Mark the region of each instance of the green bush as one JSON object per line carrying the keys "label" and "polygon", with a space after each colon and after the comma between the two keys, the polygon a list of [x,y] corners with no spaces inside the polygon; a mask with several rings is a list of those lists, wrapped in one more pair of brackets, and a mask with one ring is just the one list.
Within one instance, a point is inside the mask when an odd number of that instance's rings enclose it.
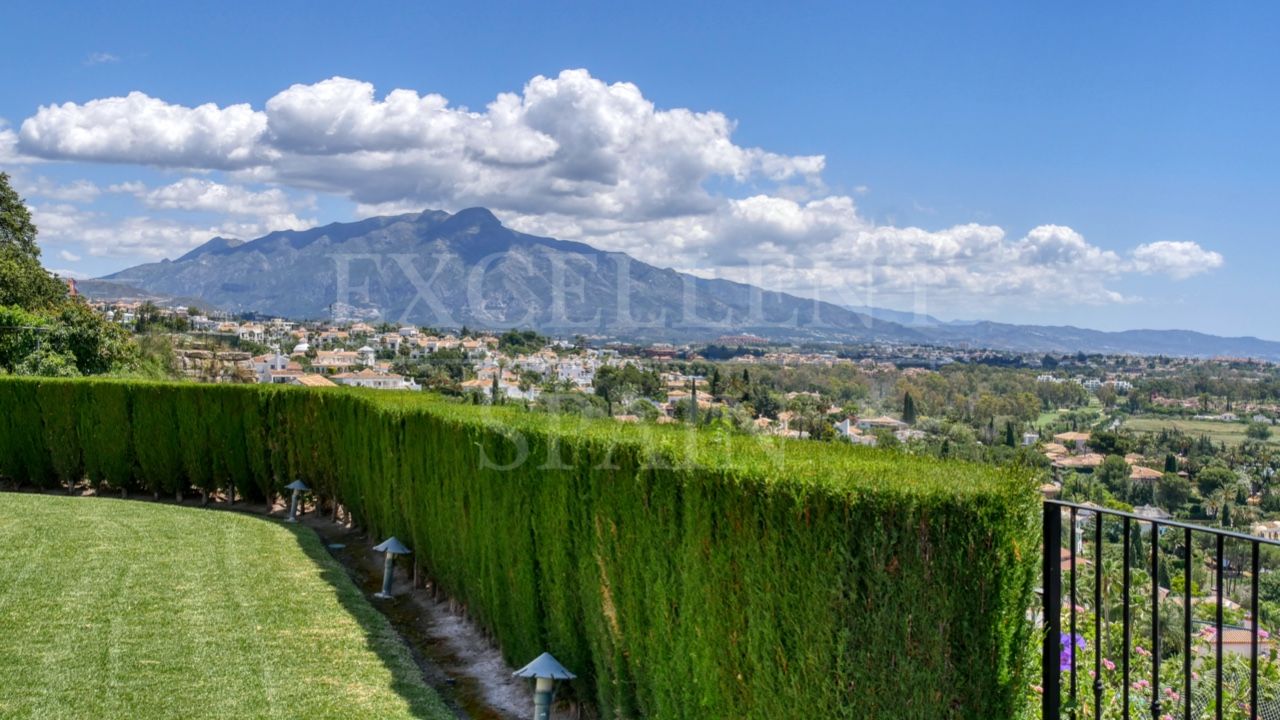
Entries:
{"label": "green bush", "polygon": [[[509,662],[522,663],[548,649],[580,675],[571,690],[610,718],[1012,718],[1029,694],[1026,655],[1035,644],[1024,614],[1031,603],[1038,553],[1038,502],[1029,478],[1017,471],[845,446],[618,423],[462,404],[414,393],[15,378],[0,380],[0,443],[6,475],[38,482],[81,477],[84,465],[113,484],[124,461],[89,456],[105,452],[99,433],[132,431],[131,453],[132,481],[148,489],[190,484],[209,490],[234,483],[240,493],[265,496],[300,476],[322,496],[339,500],[377,537],[396,534],[415,550],[415,558],[500,644]],[[45,456],[19,447],[38,436]]]}
{"label": "green bush", "polygon": [[131,428],[138,474],[137,479],[142,489],[155,493],[171,494],[186,487],[180,436],[174,402],[185,395],[172,392],[169,386],[140,384],[133,386],[132,419]]}

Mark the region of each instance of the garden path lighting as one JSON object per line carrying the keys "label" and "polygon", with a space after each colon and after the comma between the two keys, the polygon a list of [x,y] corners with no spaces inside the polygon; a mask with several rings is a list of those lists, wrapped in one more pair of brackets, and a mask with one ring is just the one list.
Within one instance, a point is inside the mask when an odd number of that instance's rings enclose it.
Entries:
{"label": "garden path lighting", "polygon": [[375,593],[374,598],[388,599],[392,597],[391,591],[392,585],[394,556],[399,555],[408,555],[412,552],[395,537],[391,537],[373,548],[376,551],[385,553],[384,575],[381,592]]}
{"label": "garden path lighting", "polygon": [[514,677],[529,678],[534,679],[534,720],[549,720],[551,704],[554,693],[555,681],[560,680],[571,680],[577,676],[562,666],[550,653],[544,652],[529,664],[513,673]]}
{"label": "garden path lighting", "polygon": [[284,487],[292,491],[288,516],[285,521],[291,523],[296,522],[296,513],[301,493],[311,489],[299,479]]}

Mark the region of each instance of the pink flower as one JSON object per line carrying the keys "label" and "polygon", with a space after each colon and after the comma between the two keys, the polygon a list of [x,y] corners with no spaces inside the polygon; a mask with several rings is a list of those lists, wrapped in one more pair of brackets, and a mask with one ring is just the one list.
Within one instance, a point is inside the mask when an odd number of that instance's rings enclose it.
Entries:
{"label": "pink flower", "polygon": [[1043,690],[1042,686],[1038,685],[1031,685],[1031,689],[1038,694],[1043,694]]}
{"label": "pink flower", "polygon": [[1151,653],[1147,650],[1141,646],[1135,646],[1134,651],[1139,655],[1145,657],[1150,657]]}
{"label": "pink flower", "polygon": [[1270,637],[1270,633],[1264,629],[1258,629],[1258,635],[1260,639],[1267,639]]}
{"label": "pink flower", "polygon": [[1176,702],[1180,699],[1180,695],[1175,691],[1171,688],[1165,688],[1165,693],[1167,697]]}
{"label": "pink flower", "polygon": [[1102,660],[1102,665],[1109,671],[1114,670],[1116,666],[1114,662],[1108,659],[1104,658]]}

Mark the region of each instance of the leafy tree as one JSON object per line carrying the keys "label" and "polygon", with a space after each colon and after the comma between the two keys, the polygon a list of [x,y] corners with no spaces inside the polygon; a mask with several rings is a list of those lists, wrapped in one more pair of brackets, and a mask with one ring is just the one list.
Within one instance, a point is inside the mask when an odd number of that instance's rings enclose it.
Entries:
{"label": "leafy tree", "polygon": [[1095,475],[1098,479],[1110,492],[1118,497],[1128,499],[1130,492],[1130,469],[1124,458],[1118,455],[1109,455],[1095,471]]}
{"label": "leafy tree", "polygon": [[1096,395],[1103,406],[1109,408],[1114,406],[1117,398],[1117,394],[1113,386],[1105,385],[1096,390]]}
{"label": "leafy tree", "polygon": [[1124,455],[1132,449],[1132,443],[1129,438],[1113,431],[1102,431],[1093,433],[1088,444],[1100,453],[1110,455]]}
{"label": "leafy tree", "polygon": [[122,329],[105,321],[79,298],[68,298],[65,286],[39,264],[40,249],[36,243],[37,230],[24,203],[10,185],[8,176],[0,172],[0,327],[0,371],[57,376],[105,373],[132,360],[134,352],[127,336]]}
{"label": "leafy tree", "polygon": [[37,229],[23,200],[11,186],[8,174],[0,173],[0,305],[9,305],[31,310],[44,309],[56,305],[66,297],[66,288],[58,279],[43,268],[39,261],[40,249],[36,241]]}
{"label": "leafy tree", "polygon": [[626,365],[621,367],[607,366],[598,369],[593,379],[594,393],[604,400],[611,415],[614,402],[626,403],[638,397],[645,397],[655,399],[660,398],[663,388],[661,378],[656,371],[644,370],[634,365]]}
{"label": "leafy tree", "polygon": [[1236,474],[1228,468],[1218,465],[1214,465],[1201,469],[1196,478],[1196,483],[1201,496],[1207,498],[1214,493],[1223,490],[1230,489],[1234,496],[1234,487],[1238,481]]}
{"label": "leafy tree", "polygon": [[0,304],[34,310],[45,309],[55,306],[66,299],[67,289],[58,279],[43,268],[36,255],[27,254],[14,245],[0,242]]}
{"label": "leafy tree", "polygon": [[877,447],[884,449],[891,449],[901,447],[902,443],[891,429],[885,428],[881,428],[874,431],[877,442]]}
{"label": "leafy tree", "polygon": [[1259,580],[1259,599],[1271,603],[1280,603],[1280,573],[1272,572],[1260,573]]}
{"label": "leafy tree", "polygon": [[1262,493],[1261,504],[1261,509],[1267,513],[1275,513],[1280,512],[1280,493],[1276,492],[1269,488],[1265,488]]}
{"label": "leafy tree", "polygon": [[40,347],[24,357],[17,365],[13,367],[13,373],[21,375],[34,375],[50,377],[78,377],[81,373],[77,370],[76,359],[71,353],[48,347]]}
{"label": "leafy tree", "polygon": [[1169,473],[1176,474],[1178,470],[1178,465],[1176,456],[1172,453],[1167,453],[1165,457],[1163,469],[1165,473]]}
{"label": "leafy tree", "polygon": [[1259,422],[1250,422],[1246,430],[1246,436],[1251,439],[1262,441],[1268,440],[1272,434],[1272,430],[1267,424]]}
{"label": "leafy tree", "polygon": [[1174,473],[1166,472],[1156,483],[1154,497],[1156,504],[1175,514],[1184,509],[1191,497],[1193,490],[1189,480]]}
{"label": "leafy tree", "polygon": [[917,414],[915,402],[910,392],[908,392],[904,395],[903,404],[903,409],[902,413],[904,422],[908,424],[914,424],[917,418]]}
{"label": "leafy tree", "polygon": [[744,399],[755,411],[759,415],[771,418],[776,418],[778,413],[781,409],[781,405],[776,396],[766,388],[757,384],[751,386]]}
{"label": "leafy tree", "polygon": [[1017,443],[1013,423],[1012,421],[1006,421],[1004,441],[1008,447],[1017,447]]}
{"label": "leafy tree", "polygon": [[510,354],[527,354],[537,352],[547,345],[548,339],[532,330],[518,330],[512,329],[503,333],[499,338],[498,347],[500,351]]}
{"label": "leafy tree", "polygon": [[37,230],[22,199],[11,186],[9,176],[5,173],[0,172],[0,245],[13,248],[27,255],[38,258],[40,250],[36,242]]}

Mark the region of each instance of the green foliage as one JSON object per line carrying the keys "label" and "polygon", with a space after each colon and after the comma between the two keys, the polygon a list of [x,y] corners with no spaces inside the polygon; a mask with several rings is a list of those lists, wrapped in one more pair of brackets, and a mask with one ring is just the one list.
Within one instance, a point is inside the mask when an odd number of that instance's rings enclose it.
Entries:
{"label": "green foliage", "polygon": [[43,268],[36,256],[27,254],[6,243],[0,242],[0,306],[13,306],[33,309],[48,308],[66,299],[67,287],[53,275]]}
{"label": "green foliage", "polygon": [[37,259],[41,252],[36,241],[37,230],[31,219],[30,213],[23,200],[12,187],[8,173],[0,172],[0,247],[12,248]]}
{"label": "green foliage", "polygon": [[181,395],[169,391],[165,386],[140,384],[134,387],[132,408],[132,436],[138,473],[137,478],[141,488],[154,493],[171,493],[183,489],[183,463],[181,451],[181,440],[177,425],[175,402]]}
{"label": "green foliage", "polygon": [[661,378],[657,372],[652,370],[643,370],[635,365],[629,364],[621,367],[607,366],[599,368],[593,378],[594,393],[605,400],[611,407],[615,403],[625,403],[640,397],[663,400],[664,388]]}
{"label": "green foliage", "polygon": [[414,558],[498,640],[509,662],[522,663],[548,649],[580,676],[570,692],[596,705],[602,717],[865,718],[975,718],[1014,717],[1025,703],[1032,629],[1025,619],[1037,573],[1038,500],[1026,472],[861,448],[666,426],[640,425],[448,402],[429,396],[350,390],[318,392],[300,388],[0,378],[0,415],[18,411],[24,398],[36,395],[48,460],[10,459],[19,436],[0,436],[0,455],[12,477],[74,476],[81,466],[81,442],[97,450],[100,399],[111,417],[126,407],[137,483],[156,488],[178,472],[197,487],[269,492],[300,476],[323,497],[338,499],[375,536],[398,535],[415,550]]}
{"label": "green foliage", "polygon": [[1098,480],[1114,495],[1121,498],[1127,499],[1129,495],[1131,470],[1124,458],[1118,455],[1108,455],[1094,473]]}
{"label": "green foliage", "polygon": [[12,188],[7,175],[0,172],[0,371],[19,374],[66,377],[82,374],[100,374],[132,362],[133,349],[124,331],[101,318],[82,299],[68,297],[66,285],[40,265],[37,231],[22,200]]}
{"label": "green foliage", "polygon": [[77,412],[79,422],[78,433],[83,452],[85,472],[90,482],[116,489],[126,489],[133,484],[134,449],[131,444],[130,392],[124,384],[111,383],[100,385],[74,385],[80,392],[76,392]]}
{"label": "green foliage", "polygon": [[1272,428],[1267,424],[1259,422],[1250,422],[1246,431],[1246,436],[1251,439],[1262,441],[1268,440],[1272,434]]}
{"label": "green foliage", "polygon": [[1175,514],[1181,511],[1190,500],[1193,492],[1192,486],[1189,480],[1174,473],[1166,472],[1156,484],[1155,493],[1155,500],[1158,505]]}
{"label": "green foliage", "polygon": [[546,346],[549,339],[532,330],[520,330],[512,329],[503,333],[499,338],[498,349],[506,354],[528,354],[536,352]]}
{"label": "green foliage", "polygon": [[1116,432],[1108,430],[1093,433],[1088,443],[1091,448],[1104,455],[1124,455],[1132,450],[1132,442],[1124,436]]}
{"label": "green foliage", "polygon": [[1238,476],[1228,468],[1218,465],[1202,468],[1196,478],[1197,486],[1202,496],[1207,497],[1220,490],[1233,489],[1238,482]]}
{"label": "green foliage", "polygon": [[39,260],[40,250],[36,240],[37,231],[25,203],[10,184],[8,175],[0,171],[0,306],[15,306],[33,310],[54,306],[66,297],[67,289],[61,282],[42,267]]}

